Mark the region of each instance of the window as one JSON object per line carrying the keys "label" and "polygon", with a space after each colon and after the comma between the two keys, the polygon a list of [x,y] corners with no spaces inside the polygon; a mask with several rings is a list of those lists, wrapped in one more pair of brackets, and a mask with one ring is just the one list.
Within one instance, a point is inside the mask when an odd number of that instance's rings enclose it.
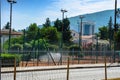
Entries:
{"label": "window", "polygon": [[89,35],[90,33],[90,25],[89,24],[85,24],[83,28],[84,28],[83,34],[85,35]]}

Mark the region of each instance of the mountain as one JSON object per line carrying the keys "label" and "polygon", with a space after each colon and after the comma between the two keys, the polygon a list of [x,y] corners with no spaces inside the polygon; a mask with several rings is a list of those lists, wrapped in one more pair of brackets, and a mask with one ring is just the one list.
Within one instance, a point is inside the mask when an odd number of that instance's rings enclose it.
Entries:
{"label": "mountain", "polygon": [[[86,21],[94,22],[95,26],[95,32],[98,32],[99,27],[108,25],[108,23],[111,15],[113,22],[114,20],[114,10],[104,10],[106,11],[102,11],[89,14],[86,14],[82,15],[86,18],[83,18],[83,22]],[[78,21],[80,21],[80,18],[79,17],[80,15],[76,16],[72,17],[69,18],[70,22],[70,29],[73,30],[78,31]]]}
{"label": "mountain", "polygon": [[[114,22],[114,10],[104,10],[106,11],[102,11],[88,14],[84,14],[82,15],[86,18],[83,18],[83,22],[86,21],[90,22],[94,22],[95,26],[95,32],[98,32],[98,29],[103,26],[107,26],[111,16],[112,18],[113,24]],[[80,15],[76,16],[72,17],[69,18],[70,22],[70,29],[73,30],[78,31],[78,21],[80,21],[80,18],[79,17]],[[50,25],[54,25],[54,21],[50,23],[52,24]],[[39,27],[42,27],[42,25],[39,25]]]}

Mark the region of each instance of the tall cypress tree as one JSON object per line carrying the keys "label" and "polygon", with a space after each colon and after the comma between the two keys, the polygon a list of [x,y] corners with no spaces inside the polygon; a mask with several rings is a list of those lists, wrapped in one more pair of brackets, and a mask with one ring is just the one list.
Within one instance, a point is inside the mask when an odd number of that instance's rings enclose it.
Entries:
{"label": "tall cypress tree", "polygon": [[9,29],[10,27],[9,23],[10,24],[8,21],[7,23],[4,27],[5,29]]}
{"label": "tall cypress tree", "polygon": [[70,28],[70,20],[69,22],[68,18],[65,18],[63,21],[63,42],[70,42],[71,38],[72,38]]}
{"label": "tall cypress tree", "polygon": [[113,40],[113,36],[114,34],[113,27],[112,18],[111,16],[108,24],[108,38],[111,40]]}
{"label": "tall cypress tree", "polygon": [[51,23],[49,18],[47,18],[45,24],[43,24],[43,27],[47,27],[46,28],[51,26]]}
{"label": "tall cypress tree", "polygon": [[28,42],[34,39],[37,34],[38,30],[38,27],[36,23],[34,23],[29,26],[27,31],[26,32],[26,38]]}
{"label": "tall cypress tree", "polygon": [[112,21],[112,17],[111,16],[108,24],[108,35],[110,46],[110,50],[111,48],[111,46],[114,34],[113,25]]}
{"label": "tall cypress tree", "polygon": [[57,31],[61,32],[62,30],[62,23],[60,19],[59,21],[58,17],[54,23],[54,27],[58,28],[57,29]]}

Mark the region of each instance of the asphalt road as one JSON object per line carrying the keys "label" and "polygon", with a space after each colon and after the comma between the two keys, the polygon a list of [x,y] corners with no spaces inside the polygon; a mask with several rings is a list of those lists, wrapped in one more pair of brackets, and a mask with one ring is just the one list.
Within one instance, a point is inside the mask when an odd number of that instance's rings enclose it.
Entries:
{"label": "asphalt road", "polygon": [[[67,76],[66,72],[68,71],[64,70],[53,70],[49,71],[40,71],[24,72],[18,72],[16,76],[16,80],[66,80],[66,74]],[[85,69],[70,69],[70,71],[69,80],[100,80],[104,79],[104,68],[92,68],[88,69],[84,68]],[[107,77],[110,78],[120,78],[120,67],[111,67],[107,68]],[[1,80],[13,80],[13,73],[4,73],[2,74],[1,75]]]}

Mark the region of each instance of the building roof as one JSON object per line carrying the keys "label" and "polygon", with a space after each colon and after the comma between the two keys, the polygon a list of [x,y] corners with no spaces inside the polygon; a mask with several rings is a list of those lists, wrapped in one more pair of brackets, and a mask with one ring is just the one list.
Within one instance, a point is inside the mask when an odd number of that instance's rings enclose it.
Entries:
{"label": "building roof", "polygon": [[[9,35],[9,30],[5,29],[6,30],[1,30],[1,35]],[[14,31],[11,30],[11,35],[22,35],[22,32],[18,32]]]}
{"label": "building roof", "polygon": [[[82,38],[82,42],[90,43],[94,41],[93,40],[95,36],[96,35],[85,35],[81,36]],[[79,39],[79,33],[73,30],[71,30],[73,39],[72,40],[73,42],[78,43]]]}
{"label": "building roof", "polygon": [[92,39],[94,35],[89,35],[87,36],[82,36],[82,39]]}

